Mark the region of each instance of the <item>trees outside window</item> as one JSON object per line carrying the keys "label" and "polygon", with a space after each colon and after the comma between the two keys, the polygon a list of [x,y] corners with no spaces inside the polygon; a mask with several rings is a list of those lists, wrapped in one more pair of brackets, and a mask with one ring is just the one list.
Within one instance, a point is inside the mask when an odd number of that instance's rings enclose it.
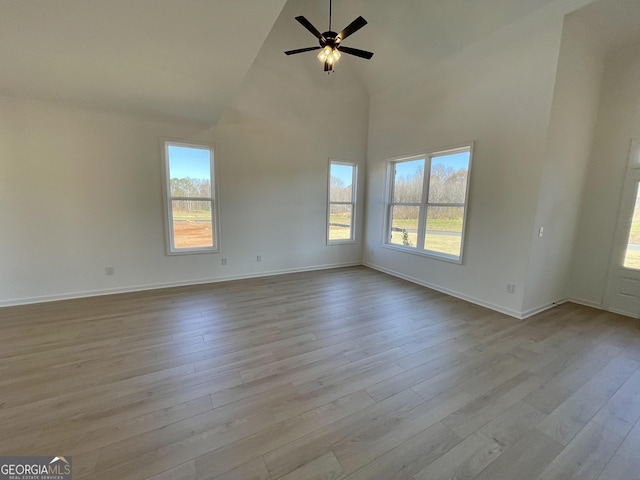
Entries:
{"label": "trees outside window", "polygon": [[329,244],[342,243],[355,242],[356,183],[357,179],[357,164],[333,160],[329,161],[329,178],[327,224],[327,241]]}
{"label": "trees outside window", "polygon": [[168,254],[214,252],[219,251],[219,236],[217,204],[215,182],[214,151],[212,146],[191,144],[169,141],[164,141],[165,196]]}
{"label": "trees outside window", "polygon": [[464,230],[468,199],[469,176],[472,154],[472,143],[460,147],[389,161],[387,177],[388,190],[387,197],[385,233],[385,244],[423,254],[461,263],[464,240]]}

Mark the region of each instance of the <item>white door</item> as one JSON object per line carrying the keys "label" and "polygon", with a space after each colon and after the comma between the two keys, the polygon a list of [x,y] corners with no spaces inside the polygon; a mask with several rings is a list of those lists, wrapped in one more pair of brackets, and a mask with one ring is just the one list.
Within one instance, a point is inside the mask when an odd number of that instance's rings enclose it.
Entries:
{"label": "white door", "polygon": [[632,141],[629,161],[623,189],[611,267],[609,273],[606,306],[613,311],[640,318],[640,141]]}

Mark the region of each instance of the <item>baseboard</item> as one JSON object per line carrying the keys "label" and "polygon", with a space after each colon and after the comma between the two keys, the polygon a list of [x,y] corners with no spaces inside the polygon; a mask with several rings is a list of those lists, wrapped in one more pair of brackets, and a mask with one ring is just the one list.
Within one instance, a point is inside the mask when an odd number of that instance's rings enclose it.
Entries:
{"label": "baseboard", "polygon": [[555,307],[562,304],[566,303],[568,300],[565,298],[563,298],[550,303],[545,305],[526,310],[521,313],[521,319],[525,319]]}
{"label": "baseboard", "polygon": [[350,262],[309,266],[300,268],[284,269],[238,275],[233,275],[176,282],[156,283],[109,289],[92,290],[88,291],[17,299],[4,301],[0,301],[0,308],[7,307],[67,300],[159,289],[221,282],[288,274],[365,265],[364,266],[411,282],[498,312],[505,314],[518,319],[525,319],[566,302],[570,302],[635,318],[639,318],[628,312],[619,311],[609,308],[605,308],[602,304],[575,297],[566,298],[538,307],[521,312],[514,310],[473,297],[454,290],[448,289],[396,271],[365,262]]}
{"label": "baseboard", "polygon": [[581,305],[585,306],[602,310],[607,310],[602,303],[598,302],[595,302],[588,300],[576,297],[568,297],[567,301]]}
{"label": "baseboard", "polygon": [[276,270],[238,275],[233,275],[184,281],[139,285],[109,289],[103,289],[44,296],[26,298],[4,301],[0,301],[0,308],[7,307],[50,302],[75,299],[135,292],[185,286],[206,284],[245,279],[305,272],[357,266],[363,265],[359,262],[354,263],[342,263],[319,265],[297,268]]}
{"label": "baseboard", "polygon": [[514,310],[467,295],[460,292],[445,288],[404,274],[396,271],[368,263],[363,263],[363,265],[373,269],[411,282],[440,292],[469,302],[507,315],[519,319],[525,318],[521,312]]}
{"label": "baseboard", "polygon": [[640,319],[640,316],[636,313],[629,312],[612,308],[608,308],[605,310],[619,315],[620,315],[636,319]]}
{"label": "baseboard", "polygon": [[637,313],[625,311],[605,306],[604,304],[583,299],[574,297],[569,297],[568,301],[578,304],[593,308],[625,316],[637,319],[640,317]]}

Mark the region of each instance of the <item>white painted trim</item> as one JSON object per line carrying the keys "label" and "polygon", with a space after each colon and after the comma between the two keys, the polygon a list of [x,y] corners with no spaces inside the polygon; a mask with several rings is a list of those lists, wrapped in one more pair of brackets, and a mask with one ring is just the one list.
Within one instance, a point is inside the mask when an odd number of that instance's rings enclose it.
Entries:
{"label": "white painted trim", "polygon": [[369,263],[350,262],[333,264],[317,265],[308,267],[277,270],[239,275],[233,275],[180,282],[173,282],[141,285],[119,288],[95,290],[17,299],[5,301],[0,301],[0,308],[100,296],[154,290],[166,288],[205,284],[278,275],[360,266],[364,266],[411,282],[422,286],[510,316],[520,320],[530,317],[564,303],[569,302],[634,318],[639,318],[636,314],[604,308],[602,304],[579,298],[571,297],[554,302],[550,304],[520,312],[470,296],[426,282],[404,274]]}
{"label": "white painted trim", "polygon": [[521,313],[521,319],[525,319],[543,312],[565,303],[568,301],[566,298],[563,298],[550,303],[545,305],[526,310]]}
{"label": "white painted trim", "polygon": [[626,270],[632,275],[637,277],[638,273],[624,267],[624,263],[634,207],[636,202],[638,185],[640,181],[640,165],[638,161],[640,157],[640,140],[632,139],[630,143],[628,158],[623,181],[619,194],[616,225],[614,235],[614,240],[609,255],[609,262],[606,279],[606,284],[604,300],[604,308],[608,311],[620,313],[613,305],[618,299],[616,286],[620,277],[620,272]]}
{"label": "white painted trim", "polygon": [[596,302],[589,300],[577,297],[569,297],[566,301],[570,302],[589,307],[594,308],[605,311],[607,310],[601,302]]}
{"label": "white painted trim", "polygon": [[363,263],[363,265],[373,269],[417,284],[431,289],[469,302],[507,315],[519,319],[523,319],[522,313],[499,305],[484,301],[480,299],[424,281],[387,268],[380,267],[380,266],[368,263]]}
{"label": "white painted trim", "polygon": [[[386,160],[385,199],[384,207],[383,232],[381,246],[404,252],[410,251],[425,257],[461,265],[463,261],[463,255],[468,211],[470,202],[469,198],[472,166],[475,144],[475,140],[438,150],[429,150],[415,155],[390,158]],[[395,166],[399,163],[408,162],[416,160],[424,160],[424,169],[422,197],[420,202],[413,202],[400,203],[396,205],[414,206],[419,207],[419,215],[415,247],[405,248],[391,243],[391,209],[396,203],[392,201],[392,194],[395,189]],[[469,157],[467,169],[467,178],[464,203],[448,204],[430,203],[428,199],[432,160],[436,158],[461,152],[469,151]],[[456,206],[464,208],[460,251],[459,255],[455,256],[440,252],[425,249],[424,244],[426,232],[427,212],[430,206]]]}
{"label": "white painted trim", "polygon": [[635,312],[629,312],[622,310],[606,306],[604,304],[595,302],[588,300],[577,298],[569,298],[567,301],[589,307],[612,313],[629,317],[636,319],[640,319],[640,315]]}
{"label": "white painted trim", "polygon": [[[167,137],[160,137],[161,149],[163,188],[163,198],[165,217],[165,231],[166,255],[171,256],[177,255],[221,253],[220,212],[219,203],[218,170],[217,166],[218,162],[216,147],[214,143],[195,143]],[[212,238],[214,245],[210,247],[178,248],[173,247],[174,243],[173,220],[172,200],[170,180],[170,165],[169,146],[174,146],[205,150],[210,150],[210,169],[211,193],[210,197],[190,198],[194,200],[211,202],[211,207],[213,236]]]}
{"label": "white painted trim", "polygon": [[[357,188],[359,172],[357,163],[333,158],[329,158],[328,162],[327,183],[327,201],[326,224],[326,246],[349,244],[357,243],[356,231],[358,203]],[[352,167],[352,195],[351,202],[331,202],[331,167],[333,164]],[[332,203],[351,205],[351,238],[342,240],[330,240],[330,223],[331,207]]]}
{"label": "white painted trim", "polygon": [[14,300],[0,301],[0,308],[7,307],[33,304],[100,296],[160,289],[166,288],[197,285],[245,279],[288,274],[348,267],[361,266],[360,262],[354,263],[342,263],[318,265],[301,268],[296,268],[270,271],[240,275],[232,275],[220,277],[199,279],[180,282],[174,282],[139,285],[127,287],[108,289],[93,290],[81,292],[73,292],[65,294],[51,295],[16,299]]}
{"label": "white painted trim", "polygon": [[614,308],[608,308],[607,311],[620,315],[621,315],[636,319],[640,319],[640,315],[638,313],[630,312]]}

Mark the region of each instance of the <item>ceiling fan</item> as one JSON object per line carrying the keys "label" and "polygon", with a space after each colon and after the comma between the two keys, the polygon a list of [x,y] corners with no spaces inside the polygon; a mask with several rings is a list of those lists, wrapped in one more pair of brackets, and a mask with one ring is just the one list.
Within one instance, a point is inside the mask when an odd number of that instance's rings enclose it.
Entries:
{"label": "ceiling fan", "polygon": [[334,63],[341,57],[341,53],[344,53],[367,59],[371,59],[374,53],[341,45],[342,41],[366,25],[367,21],[361,16],[357,18],[339,33],[337,33],[331,30],[332,8],[332,0],[329,0],[329,26],[328,31],[321,33],[303,16],[298,16],[294,18],[319,40],[319,46],[303,48],[294,50],[285,51],[286,56],[316,50],[321,50],[318,56],[319,60],[324,63],[324,71],[329,73],[333,71]]}

